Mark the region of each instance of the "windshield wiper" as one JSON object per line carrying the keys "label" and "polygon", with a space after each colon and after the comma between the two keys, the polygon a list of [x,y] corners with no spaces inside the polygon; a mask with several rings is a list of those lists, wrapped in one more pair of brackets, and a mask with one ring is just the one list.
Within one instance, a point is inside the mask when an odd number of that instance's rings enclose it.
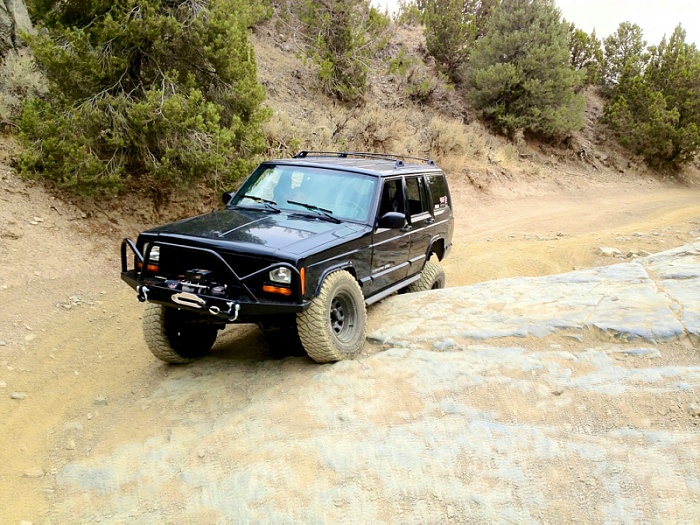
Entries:
{"label": "windshield wiper", "polygon": [[304,203],[296,201],[291,200],[287,200],[287,203],[295,205],[301,206],[311,211],[316,211],[321,213],[324,217],[333,222],[338,224],[343,222],[334,216],[332,210],[325,209],[308,203]]}
{"label": "windshield wiper", "polygon": [[279,213],[282,211],[277,207],[277,203],[275,201],[266,199],[254,195],[246,194],[240,198],[247,198],[259,203],[262,203],[268,209],[277,213]]}

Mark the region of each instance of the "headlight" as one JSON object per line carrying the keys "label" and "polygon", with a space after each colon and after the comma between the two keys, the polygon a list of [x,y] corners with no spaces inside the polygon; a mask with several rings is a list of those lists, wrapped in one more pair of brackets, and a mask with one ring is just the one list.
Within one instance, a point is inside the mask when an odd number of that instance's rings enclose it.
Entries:
{"label": "headlight", "polygon": [[292,278],[292,272],[289,268],[281,267],[273,269],[269,273],[269,277],[271,281],[282,284],[291,284]]}

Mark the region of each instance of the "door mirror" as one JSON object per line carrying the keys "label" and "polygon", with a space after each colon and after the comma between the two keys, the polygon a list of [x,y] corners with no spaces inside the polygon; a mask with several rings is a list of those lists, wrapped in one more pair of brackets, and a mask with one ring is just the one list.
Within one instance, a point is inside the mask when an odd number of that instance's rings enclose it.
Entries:
{"label": "door mirror", "polygon": [[387,212],[380,218],[379,222],[378,227],[383,228],[396,229],[401,228],[405,225],[406,221],[404,213],[394,212]]}
{"label": "door mirror", "polygon": [[231,201],[233,199],[234,193],[235,192],[226,192],[222,194],[222,200],[224,204],[224,205],[228,205]]}

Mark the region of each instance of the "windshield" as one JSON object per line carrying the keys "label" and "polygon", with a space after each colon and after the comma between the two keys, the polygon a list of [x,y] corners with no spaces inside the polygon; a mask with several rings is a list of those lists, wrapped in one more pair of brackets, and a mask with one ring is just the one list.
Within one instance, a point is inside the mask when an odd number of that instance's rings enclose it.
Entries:
{"label": "windshield", "polygon": [[362,222],[367,222],[369,215],[372,198],[377,179],[373,177],[349,172],[310,167],[281,165],[277,166],[266,164],[260,166],[249,178],[230,202],[230,206],[241,206],[268,209],[273,206],[281,210],[300,212],[306,214],[323,216],[329,214],[334,218]]}

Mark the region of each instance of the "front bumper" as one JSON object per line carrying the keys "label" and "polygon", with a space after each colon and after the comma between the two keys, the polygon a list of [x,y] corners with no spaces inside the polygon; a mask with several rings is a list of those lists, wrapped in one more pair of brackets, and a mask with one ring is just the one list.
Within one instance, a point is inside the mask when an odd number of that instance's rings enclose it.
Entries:
{"label": "front bumper", "polygon": [[[277,301],[258,297],[245,282],[280,266],[289,268],[298,274],[298,270],[287,263],[276,263],[243,277],[239,276],[215,251],[205,248],[190,247],[157,241],[150,244],[143,255],[131,240],[125,238],[121,247],[121,260],[122,266],[121,279],[137,292],[137,299],[142,302],[150,302],[187,310],[198,313],[212,316],[222,322],[257,322],[277,316],[297,313],[309,308],[309,301]],[[239,291],[231,297],[222,297],[174,289],[168,286],[165,279],[147,274],[145,261],[149,260],[150,251],[156,246],[177,246],[178,248],[202,252],[221,261],[229,273],[227,277],[238,285]],[[141,269],[135,268],[129,269],[127,248],[131,250],[137,262],[141,264]],[[301,298],[301,287],[297,285],[296,296]]]}

